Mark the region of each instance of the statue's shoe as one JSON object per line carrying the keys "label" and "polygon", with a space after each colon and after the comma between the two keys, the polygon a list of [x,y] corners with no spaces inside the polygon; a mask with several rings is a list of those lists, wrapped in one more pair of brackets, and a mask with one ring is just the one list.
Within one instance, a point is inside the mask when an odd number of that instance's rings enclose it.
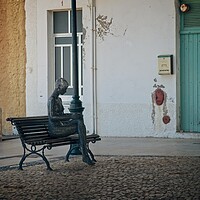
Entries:
{"label": "statue's shoe", "polygon": [[88,157],[84,157],[83,160],[83,162],[87,163],[89,165],[94,165],[96,163],[93,161]]}

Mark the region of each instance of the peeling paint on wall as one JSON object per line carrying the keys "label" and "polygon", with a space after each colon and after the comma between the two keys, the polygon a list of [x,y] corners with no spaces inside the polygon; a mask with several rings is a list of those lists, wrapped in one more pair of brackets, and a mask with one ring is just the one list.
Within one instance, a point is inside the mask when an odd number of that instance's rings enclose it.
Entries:
{"label": "peeling paint on wall", "polygon": [[125,36],[127,31],[127,27],[124,31],[123,36]]}
{"label": "peeling paint on wall", "polygon": [[161,83],[161,85],[155,84],[152,86],[155,88],[165,88],[165,85],[164,87]]}
{"label": "peeling paint on wall", "polygon": [[154,102],[153,93],[152,94],[152,112],[151,117],[153,125],[155,122],[155,106]]}
{"label": "peeling paint on wall", "polygon": [[[153,88],[157,87],[155,88],[158,88],[155,90],[154,91],[151,95],[152,99],[152,111],[151,115],[152,123],[155,124],[156,124],[156,120],[160,120],[164,117],[168,116],[167,99],[167,93],[161,89],[161,88],[165,88],[166,87],[161,84],[161,85],[154,84]],[[163,91],[164,97],[162,104],[163,105],[157,105],[156,100],[157,96],[156,98],[156,93],[158,89]]]}
{"label": "peeling paint on wall", "polygon": [[88,0],[88,2],[87,6],[90,10],[90,13],[92,9],[92,5],[90,0]]}
{"label": "peeling paint on wall", "polygon": [[85,43],[86,35],[87,31],[86,31],[88,27],[84,28],[84,26],[82,31],[83,33],[83,45]]}
{"label": "peeling paint on wall", "polygon": [[108,17],[103,15],[99,15],[96,19],[97,23],[97,35],[103,40],[105,39],[103,38],[109,34],[110,34],[114,35],[110,32],[110,26],[111,26],[113,22],[113,18],[108,19]]}
{"label": "peeling paint on wall", "polygon": [[82,54],[82,58],[84,63],[85,61],[86,52],[85,49],[85,44],[84,46],[85,42],[86,38],[87,40],[87,31],[88,27],[84,28],[83,26],[83,41]]}

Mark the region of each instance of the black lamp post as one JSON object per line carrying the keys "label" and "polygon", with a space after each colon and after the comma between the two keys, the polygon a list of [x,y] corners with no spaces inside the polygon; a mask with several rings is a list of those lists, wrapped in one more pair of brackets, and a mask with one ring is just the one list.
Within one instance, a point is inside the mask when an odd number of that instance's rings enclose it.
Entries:
{"label": "black lamp post", "polygon": [[[78,98],[80,98],[79,93],[79,89],[78,64],[77,44],[77,27],[76,8],[76,0],[71,0],[72,15],[72,49],[73,67],[73,89],[74,89],[71,103],[70,104],[69,110],[70,112],[75,114],[78,113],[82,115],[82,113],[84,109],[84,107],[82,107],[82,101]],[[81,154],[79,146],[75,144],[70,146],[70,149],[74,149],[71,152],[72,155],[79,155]]]}
{"label": "black lamp post", "polygon": [[73,83],[74,93],[72,97],[73,99],[70,104],[70,106],[69,111],[72,113],[82,113],[84,109],[82,106],[82,103],[80,99],[79,92],[79,86],[78,69],[78,62],[77,45],[77,27],[76,10],[76,0],[71,0],[72,14],[72,40],[73,64]]}

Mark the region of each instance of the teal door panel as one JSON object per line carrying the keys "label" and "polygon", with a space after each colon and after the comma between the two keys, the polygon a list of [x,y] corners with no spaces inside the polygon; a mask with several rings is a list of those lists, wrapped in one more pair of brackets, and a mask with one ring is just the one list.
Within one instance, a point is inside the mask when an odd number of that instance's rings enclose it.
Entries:
{"label": "teal door panel", "polygon": [[181,56],[180,63],[180,103],[181,101],[180,110],[180,127],[182,131],[187,132],[200,132],[200,1],[194,0],[184,0],[180,3],[186,3],[190,5],[190,10],[185,13],[181,13],[181,21],[180,44],[180,51]]}
{"label": "teal door panel", "polygon": [[181,76],[181,130],[191,132],[200,132],[200,32],[199,34],[195,33],[196,34],[182,34],[181,37],[181,70],[180,68]]}

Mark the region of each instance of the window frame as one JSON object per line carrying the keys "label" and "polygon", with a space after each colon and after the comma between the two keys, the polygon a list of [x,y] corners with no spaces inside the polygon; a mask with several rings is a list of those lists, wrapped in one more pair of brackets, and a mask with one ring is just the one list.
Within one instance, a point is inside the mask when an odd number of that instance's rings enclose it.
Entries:
{"label": "window frame", "polygon": [[[72,43],[70,44],[56,44],[56,38],[62,38],[60,37],[67,38],[72,38],[71,27],[71,12],[70,8],[65,10],[52,10],[49,14],[50,19],[48,21],[49,30],[48,35],[49,33],[48,41],[49,53],[49,62],[51,65],[48,70],[50,70],[50,72],[48,72],[49,80],[49,92],[51,88],[55,88],[56,70],[56,60],[55,49],[57,48],[61,48],[61,77],[64,77],[64,64],[63,66],[64,59],[63,50],[64,52],[64,47],[69,47],[70,49],[70,74],[69,89],[73,89],[73,70],[72,49]],[[82,101],[83,93],[83,58],[82,60],[83,52],[83,29],[82,32],[77,32],[77,45],[78,57],[79,77],[79,92],[80,98]],[[68,14],[68,33],[54,33],[54,13],[56,12],[67,12]],[[64,94],[66,95],[61,95],[61,97],[63,101],[64,106],[69,107],[69,105],[72,99],[73,94]],[[77,11],[81,11],[81,17],[82,15],[82,9],[77,9]],[[82,17],[81,20],[82,22]]]}

